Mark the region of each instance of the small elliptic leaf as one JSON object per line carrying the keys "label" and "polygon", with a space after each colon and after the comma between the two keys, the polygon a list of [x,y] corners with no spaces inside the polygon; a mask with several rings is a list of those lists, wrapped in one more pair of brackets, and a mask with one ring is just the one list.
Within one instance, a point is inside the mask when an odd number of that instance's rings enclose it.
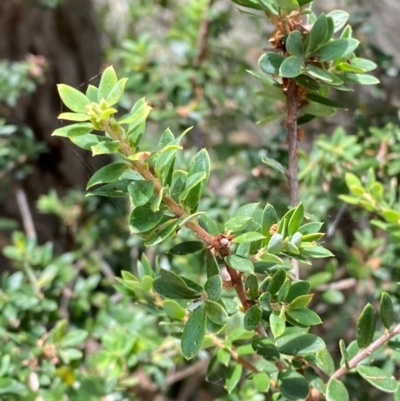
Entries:
{"label": "small elliptic leaf", "polygon": [[204,249],[204,243],[199,241],[186,241],[172,247],[168,252],[169,253],[176,255],[181,255],[192,254]]}
{"label": "small elliptic leaf", "polygon": [[134,208],[131,213],[129,221],[130,229],[132,233],[139,233],[148,231],[152,229],[158,225],[164,217],[164,213],[161,211],[153,212],[151,209],[149,203],[139,207]]}
{"label": "small elliptic leaf", "polygon": [[80,122],[89,121],[90,119],[90,117],[85,114],[81,113],[77,113],[65,112],[66,113],[62,113],[56,118],[63,120]]}
{"label": "small elliptic leaf", "polygon": [[265,238],[261,233],[257,232],[248,232],[234,238],[232,242],[235,243],[248,243],[258,241]]}
{"label": "small elliptic leaf", "polygon": [[228,264],[231,267],[241,272],[249,274],[254,273],[254,266],[252,262],[250,260],[237,255],[231,255],[227,257],[226,256],[225,260]]}
{"label": "small elliptic leaf", "polygon": [[335,365],[333,359],[331,355],[326,347],[325,347],[316,352],[316,363],[319,368],[326,374],[329,376],[333,374],[335,369]]}
{"label": "small elliptic leaf", "polygon": [[150,199],[153,195],[154,189],[154,183],[151,181],[137,180],[139,181],[134,181],[128,186],[128,190],[130,195],[130,199],[132,203],[132,205],[137,207],[145,205]]}
{"label": "small elliptic leaf", "polygon": [[118,78],[114,69],[111,65],[103,71],[100,82],[98,90],[98,101],[100,102],[101,98],[106,100],[111,91],[115,86],[118,82]]}
{"label": "small elliptic leaf", "polygon": [[325,43],[328,30],[328,24],[327,17],[322,13],[315,22],[308,35],[307,40],[308,45],[307,48],[307,54],[312,54],[315,52]]}
{"label": "small elliptic leaf", "polygon": [[268,288],[268,291],[271,295],[273,297],[276,295],[284,283],[287,277],[286,272],[284,269],[279,269],[273,276]]}
{"label": "small elliptic leaf", "polygon": [[384,370],[377,367],[364,365],[359,365],[356,369],[359,374],[367,381],[372,385],[382,391],[388,393],[392,393],[396,392],[398,385],[395,377],[388,372]]}
{"label": "small elliptic leaf", "polygon": [[276,339],[275,343],[279,352],[283,354],[288,355],[297,356],[295,355],[303,356],[311,354],[315,355],[315,354],[326,346],[323,340],[319,337],[313,334],[302,334],[296,333],[282,336]]}
{"label": "small elliptic leaf", "polygon": [[225,224],[225,231],[233,233],[238,231],[245,227],[252,219],[252,217],[242,216],[237,216],[230,218]]}
{"label": "small elliptic leaf", "polygon": [[282,319],[280,315],[277,311],[273,311],[269,318],[269,322],[270,324],[271,330],[275,338],[279,337],[279,336],[283,335],[286,329],[286,320]]}
{"label": "small elliptic leaf", "polygon": [[225,381],[225,385],[226,389],[229,394],[236,388],[240,380],[242,375],[243,367],[241,364],[236,364],[235,366],[231,368],[229,372]]}
{"label": "small elliptic leaf", "polygon": [[301,309],[295,310],[290,309],[286,311],[287,315],[295,322],[305,326],[317,325],[322,323],[322,321],[318,315],[313,311],[309,309],[305,308]]}
{"label": "small elliptic leaf", "polygon": [[292,283],[288,294],[286,298],[286,302],[289,303],[301,296],[308,294],[309,291],[311,287],[310,282],[308,281],[299,280]]}
{"label": "small elliptic leaf", "polygon": [[112,106],[118,103],[121,99],[123,95],[125,88],[126,83],[128,79],[126,78],[121,78],[115,85],[111,90],[106,98],[108,106]]}
{"label": "small elliptic leaf", "polygon": [[207,293],[210,300],[214,301],[218,301],[220,297],[222,289],[222,279],[220,275],[214,275],[210,277],[209,277],[206,283],[204,288]]}
{"label": "small elliptic leaf", "polygon": [[272,254],[276,254],[282,251],[283,247],[283,238],[281,234],[276,233],[272,235],[267,246],[267,252]]}
{"label": "small elliptic leaf", "polygon": [[318,91],[319,89],[319,85],[317,81],[310,77],[306,75],[300,75],[295,78],[296,83],[304,87],[313,91]]}
{"label": "small elliptic leaf", "polygon": [[287,175],[287,169],[280,164],[279,162],[275,160],[264,156],[263,158],[262,156],[262,162],[266,164],[274,170],[285,176]]}
{"label": "small elliptic leaf", "polygon": [[336,379],[330,379],[327,386],[326,393],[326,401],[349,401],[349,396],[348,392],[346,388],[342,382]]}
{"label": "small elliptic leaf", "polygon": [[386,329],[390,329],[394,322],[394,315],[393,304],[389,294],[385,292],[383,292],[381,296],[379,314],[380,312],[380,317]]}
{"label": "small elliptic leaf", "polygon": [[57,85],[59,94],[61,99],[66,106],[72,111],[78,113],[82,113],[86,114],[86,106],[90,104],[90,101],[83,93],[72,87],[64,84]]}
{"label": "small elliptic leaf", "polygon": [[275,362],[280,359],[280,355],[273,341],[269,338],[254,336],[251,342],[252,347],[254,351],[265,359],[271,362]]}
{"label": "small elliptic leaf", "polygon": [[308,383],[304,377],[298,372],[293,370],[287,369],[278,373],[278,386],[280,391],[285,399],[291,401],[301,401],[306,400],[309,394],[309,387]]}
{"label": "small elliptic leaf", "polygon": [[348,20],[350,15],[346,12],[341,10],[333,10],[326,16],[332,18],[334,25],[334,33],[338,32],[338,31],[344,27]]}
{"label": "small elliptic leaf", "polygon": [[262,310],[258,305],[254,305],[248,309],[245,313],[244,318],[244,325],[245,329],[251,331],[256,329],[258,325],[261,321],[262,315]]}
{"label": "small elliptic leaf", "polygon": [[267,52],[269,53],[264,53],[260,58],[258,62],[260,67],[262,71],[268,74],[274,75],[278,75],[279,73],[279,69],[285,58],[284,56],[277,53],[271,52]]}
{"label": "small elliptic leaf", "polygon": [[299,2],[298,4],[297,0],[276,0],[276,2],[281,9],[289,12],[291,11],[298,10],[299,8]]}
{"label": "small elliptic leaf", "polygon": [[163,301],[163,308],[164,310],[171,319],[180,320],[182,320],[185,316],[186,312],[185,311],[176,301],[168,299]]}
{"label": "small elliptic leaf", "polygon": [[294,78],[300,75],[304,72],[305,68],[305,64],[303,60],[299,57],[295,56],[290,56],[286,58],[285,59],[280,66],[279,70],[279,74],[283,77],[288,78]]}
{"label": "small elliptic leaf", "polygon": [[257,276],[254,274],[250,274],[246,277],[245,284],[245,289],[250,299],[254,300],[254,299],[258,298],[259,295],[258,280]]}
{"label": "small elliptic leaf", "polygon": [[375,330],[376,324],[376,313],[374,308],[369,302],[363,310],[357,322],[356,329],[356,337],[357,343],[360,348],[364,348],[368,346],[372,342]]}
{"label": "small elliptic leaf", "polygon": [[293,30],[289,35],[286,41],[286,49],[291,55],[299,57],[302,57],[304,53],[304,49],[303,38],[302,34],[297,30]]}
{"label": "small elliptic leaf", "polygon": [[320,48],[316,54],[321,62],[323,62],[340,59],[340,58],[344,58],[352,53],[359,45],[359,41],[355,39],[348,39],[342,38],[340,39],[334,40],[327,43]]}
{"label": "small elliptic leaf", "polygon": [[216,324],[221,325],[227,324],[226,323],[228,319],[228,315],[224,308],[218,303],[214,301],[209,300],[205,300],[205,308],[207,315],[210,320]]}
{"label": "small elliptic leaf", "polygon": [[118,180],[123,173],[129,168],[129,164],[119,162],[115,162],[107,165],[103,167],[94,173],[87,184],[87,189],[88,189],[95,185],[99,184],[103,184]]}
{"label": "small elliptic leaf", "polygon": [[289,308],[292,309],[301,309],[307,306],[312,299],[313,295],[314,294],[308,294],[306,295],[301,295],[299,296],[289,303]]}
{"label": "small elliptic leaf", "polygon": [[270,386],[270,379],[269,375],[265,372],[260,372],[255,374],[252,378],[252,382],[254,386],[255,389],[260,392],[266,392],[269,390]]}
{"label": "small elliptic leaf", "polygon": [[291,217],[288,224],[288,235],[290,236],[297,232],[304,218],[304,207],[302,203],[299,203]]}
{"label": "small elliptic leaf", "polygon": [[182,334],[181,343],[182,353],[186,359],[190,359],[194,357],[200,350],[203,343],[206,330],[206,317],[207,317],[204,305],[199,305],[189,317],[188,321],[187,321]]}
{"label": "small elliptic leaf", "polygon": [[177,229],[179,225],[179,218],[173,218],[163,223],[153,230],[152,232],[145,236],[145,244],[147,247],[156,245],[160,243],[174,234],[175,234]]}

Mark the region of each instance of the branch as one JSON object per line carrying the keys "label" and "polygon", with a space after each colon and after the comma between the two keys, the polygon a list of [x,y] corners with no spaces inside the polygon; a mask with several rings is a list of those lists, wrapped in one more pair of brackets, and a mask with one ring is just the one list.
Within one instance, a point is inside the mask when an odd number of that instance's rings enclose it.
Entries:
{"label": "branch", "polygon": [[338,379],[345,374],[355,367],[363,360],[370,355],[379,348],[386,342],[393,337],[398,334],[400,334],[400,323],[391,330],[387,331],[383,334],[366,348],[361,351],[354,357],[350,360],[348,364],[348,368],[344,365],[332,374],[331,378]]}
{"label": "branch", "polygon": [[36,232],[32,216],[29,207],[25,191],[19,186],[18,186],[16,190],[16,199],[17,203],[21,216],[24,228],[26,234],[29,239],[36,239]]}

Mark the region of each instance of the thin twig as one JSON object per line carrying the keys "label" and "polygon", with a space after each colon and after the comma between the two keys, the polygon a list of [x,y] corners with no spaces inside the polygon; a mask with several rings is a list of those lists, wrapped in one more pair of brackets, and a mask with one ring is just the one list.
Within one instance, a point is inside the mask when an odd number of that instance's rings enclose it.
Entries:
{"label": "thin twig", "polygon": [[337,371],[332,374],[331,379],[338,379],[355,367],[363,360],[369,356],[375,351],[380,348],[383,344],[396,335],[400,334],[400,323],[392,329],[384,333],[376,340],[372,343],[366,348],[361,351],[354,357],[348,362],[348,368],[345,366],[340,367]]}
{"label": "thin twig", "polygon": [[319,285],[319,286],[315,289],[319,291],[334,290],[342,290],[352,288],[356,286],[358,281],[354,278],[348,278],[335,282],[331,282],[333,283]]}
{"label": "thin twig", "polygon": [[17,203],[21,216],[25,232],[28,238],[31,239],[36,240],[37,236],[33,220],[28,203],[25,191],[21,187],[17,187],[16,192],[16,199]]}
{"label": "thin twig", "polygon": [[171,386],[171,385],[184,379],[195,374],[204,372],[210,360],[206,359],[205,360],[201,360],[181,370],[177,371],[176,371],[172,374],[167,376],[165,383],[167,386]]}

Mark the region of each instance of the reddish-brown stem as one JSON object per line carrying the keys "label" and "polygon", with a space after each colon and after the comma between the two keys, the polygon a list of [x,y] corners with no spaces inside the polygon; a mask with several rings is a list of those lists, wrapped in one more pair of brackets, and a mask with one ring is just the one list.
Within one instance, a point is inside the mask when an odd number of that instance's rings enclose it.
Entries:
{"label": "reddish-brown stem", "polygon": [[376,340],[367,347],[361,351],[354,357],[348,362],[348,367],[343,366],[336,371],[332,374],[331,378],[338,379],[348,372],[350,370],[356,367],[359,363],[370,355],[375,351],[380,348],[383,344],[396,335],[400,334],[400,323],[393,328],[393,329],[389,330],[384,333]]}

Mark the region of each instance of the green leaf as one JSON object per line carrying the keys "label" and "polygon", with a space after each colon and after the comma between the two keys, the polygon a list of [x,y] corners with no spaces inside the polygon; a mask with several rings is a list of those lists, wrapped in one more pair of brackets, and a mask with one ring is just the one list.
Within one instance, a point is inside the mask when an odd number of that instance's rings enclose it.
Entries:
{"label": "green leaf", "polygon": [[295,78],[296,83],[310,90],[315,91],[319,91],[319,87],[320,89],[318,82],[312,78],[308,76],[303,74],[296,77]]}
{"label": "green leaf", "polygon": [[278,387],[284,398],[290,401],[295,401],[306,400],[309,394],[309,386],[307,381],[302,375],[295,371],[289,369],[278,372]]}
{"label": "green leaf", "polygon": [[289,308],[293,310],[296,309],[301,309],[307,306],[312,299],[313,295],[314,294],[309,294],[305,295],[301,295],[297,297],[289,303]]}
{"label": "green leaf", "polygon": [[274,160],[275,159],[268,158],[264,156],[263,158],[262,156],[262,162],[266,164],[274,170],[277,171],[286,177],[287,175],[287,169],[281,165],[278,161]]}
{"label": "green leaf", "polygon": [[372,385],[380,390],[384,392],[391,393],[396,392],[398,385],[396,379],[388,372],[381,369],[377,367],[371,366],[359,365],[356,369],[359,374],[367,381]]}
{"label": "green leaf", "polygon": [[98,95],[98,88],[90,84],[89,84],[86,91],[86,95],[90,101],[91,102],[97,103]]}
{"label": "green leaf", "polygon": [[305,64],[303,60],[299,57],[295,56],[290,56],[286,58],[285,59],[280,66],[279,71],[279,75],[286,78],[294,78],[300,75],[304,72],[305,68]]}
{"label": "green leaf", "polygon": [[385,292],[383,292],[381,296],[379,314],[380,312],[380,317],[386,329],[390,329],[394,322],[394,315],[393,304],[391,298],[389,294]]}
{"label": "green leaf", "polygon": [[377,78],[371,75],[354,73],[348,72],[350,73],[344,73],[339,75],[339,76],[343,81],[357,83],[363,85],[373,85],[378,84],[381,82]]}
{"label": "green leaf", "polygon": [[[255,93],[256,95],[264,97],[268,99],[275,100],[277,100],[285,103],[286,102],[286,98],[284,93],[281,87],[276,85],[270,86],[272,85],[266,85],[262,84],[263,90]],[[274,118],[272,120],[276,118],[274,116]]]}
{"label": "green leaf", "polygon": [[180,320],[182,320],[185,316],[186,312],[185,311],[176,301],[167,299],[169,300],[164,300],[162,305],[164,310],[171,319]]}
{"label": "green leaf", "polygon": [[204,249],[204,245],[203,242],[197,241],[185,241],[171,248],[168,252],[169,253],[176,255],[181,255],[192,254]]}
{"label": "green leaf", "polygon": [[229,394],[236,388],[240,380],[242,375],[243,367],[241,364],[236,364],[235,366],[231,368],[229,372],[225,381],[225,385],[226,389]]}
{"label": "green leaf", "polygon": [[206,283],[204,288],[207,293],[210,300],[213,301],[217,301],[220,299],[222,288],[222,279],[220,275],[214,275],[210,277],[209,277]]}
{"label": "green leaf", "polygon": [[225,231],[233,233],[238,231],[245,227],[252,219],[252,217],[241,216],[237,216],[229,219],[225,224]]}
{"label": "green leaf", "polygon": [[83,343],[87,337],[89,333],[85,330],[76,329],[69,332],[64,336],[63,337],[60,342],[60,346],[63,348],[67,348],[74,347]]}
{"label": "green leaf", "polygon": [[257,354],[261,356],[265,359],[271,362],[275,362],[280,360],[280,355],[275,345],[271,339],[263,337],[253,336],[251,343],[252,347]]}
{"label": "green leaf", "polygon": [[98,90],[98,101],[100,102],[101,98],[106,100],[111,91],[115,86],[118,82],[118,78],[114,69],[111,65],[104,70],[102,75],[101,78]]}
{"label": "green leaf", "polygon": [[218,303],[214,301],[210,300],[206,300],[205,303],[205,308],[208,318],[214,323],[218,325],[225,325],[228,319],[228,315],[224,308]]}
{"label": "green leaf", "polygon": [[307,70],[310,75],[334,86],[339,86],[343,84],[343,80],[339,77],[327,71],[313,65],[309,64],[307,64]]}
{"label": "green leaf", "polygon": [[189,299],[198,297],[202,294],[200,292],[194,289],[188,287],[187,283],[183,279],[182,277],[175,273],[171,271],[164,269],[160,269],[160,276],[164,283],[170,287],[174,291],[178,293],[182,296],[182,299]]}
{"label": "green leaf", "polygon": [[307,37],[307,42],[308,44],[306,52],[309,55],[315,53],[326,41],[329,26],[328,25],[327,17],[322,13],[315,22]]}
{"label": "green leaf", "polygon": [[299,232],[304,235],[310,234],[317,233],[319,232],[321,228],[324,223],[316,222],[311,222],[305,224],[298,229],[298,233]]}
{"label": "green leaf", "polygon": [[293,282],[291,286],[288,294],[286,298],[286,302],[289,303],[301,296],[304,295],[308,294],[309,291],[311,287],[309,281],[305,281],[299,280],[300,281]]}
{"label": "green leaf", "polygon": [[244,328],[249,331],[252,331],[256,329],[262,318],[262,309],[257,305],[253,305],[245,312],[244,319]]}
{"label": "green leaf", "polygon": [[304,114],[308,115],[312,115],[322,117],[329,117],[335,115],[336,111],[336,109],[332,107],[326,106],[322,104],[314,102],[309,102],[308,105],[304,106],[301,110]]}
{"label": "green leaf", "polygon": [[276,295],[284,283],[287,277],[286,272],[284,269],[280,269],[272,276],[272,280],[270,282],[268,287],[268,291],[271,295],[273,297]]}
{"label": "green leaf", "polygon": [[57,118],[61,120],[74,121],[80,122],[89,121],[90,119],[90,117],[85,114],[81,113],[77,113],[65,112],[66,113],[61,113]]}
{"label": "green leaf", "polygon": [[322,323],[322,321],[318,315],[313,311],[309,309],[305,308],[297,310],[294,310],[290,309],[286,311],[286,314],[295,322],[305,326],[317,325]]}
{"label": "green leaf", "polygon": [[199,172],[195,174],[192,174],[189,178],[189,175],[186,180],[185,187],[184,191],[180,194],[179,199],[180,202],[184,201],[187,197],[192,189],[196,187],[199,183],[206,179],[206,173],[204,172]]}
{"label": "green leaf", "polygon": [[164,216],[163,211],[159,211],[155,212],[152,211],[149,204],[144,205],[139,207],[134,208],[131,213],[129,221],[130,229],[132,233],[140,233],[148,231],[152,229],[158,225],[162,220]]}
{"label": "green leaf", "polygon": [[258,62],[259,65],[262,71],[268,74],[274,75],[278,75],[279,73],[279,69],[285,58],[283,55],[277,53],[271,52],[267,52],[269,53],[264,53],[260,58]]}
{"label": "green leaf", "polygon": [[281,9],[289,12],[292,11],[297,10],[299,9],[299,5],[297,1],[295,0],[276,0],[276,2]]}
{"label": "green leaf", "polygon": [[232,2],[238,4],[238,5],[254,9],[258,10],[262,10],[262,8],[257,1],[258,0],[232,0]]}
{"label": "green leaf", "polygon": [[366,347],[372,342],[375,330],[376,324],[376,313],[374,308],[369,302],[363,310],[357,322],[356,329],[356,336],[358,347],[362,348]]}
{"label": "green leaf", "polygon": [[116,197],[124,197],[127,195],[128,191],[128,187],[131,182],[131,180],[120,180],[112,183],[101,186],[101,187],[87,193],[86,196],[95,196]]}
{"label": "green leaf", "polygon": [[257,232],[248,232],[234,238],[232,242],[235,243],[248,243],[257,241],[265,238],[261,233]]}
{"label": "green leaf", "polygon": [[147,204],[150,199],[153,195],[154,191],[154,183],[151,181],[138,180],[140,181],[133,181],[128,187],[131,202],[133,206],[138,207]]}
{"label": "green leaf", "polygon": [[78,113],[82,113],[86,114],[87,110],[86,106],[90,105],[90,100],[82,93],[76,89],[70,86],[63,84],[56,85],[57,86],[60,97],[64,104],[72,111]]}
{"label": "green leaf", "polygon": [[244,273],[249,274],[254,273],[254,266],[252,262],[250,260],[237,255],[231,255],[226,257],[225,256],[225,260],[228,265],[234,269],[235,269]]}
{"label": "green leaf", "polygon": [[340,108],[344,107],[342,104],[336,101],[314,94],[311,94],[311,93],[307,95],[307,99],[308,99],[314,102],[322,104],[327,106]]}
{"label": "green leaf", "polygon": [[271,294],[268,292],[264,292],[259,298],[259,303],[261,307],[263,310],[268,312],[271,311],[271,304],[270,306],[271,300]]}
{"label": "green leaf", "polygon": [[103,184],[118,180],[125,171],[130,167],[127,163],[116,162],[107,165],[96,171],[87,184],[87,189],[88,189],[95,185],[99,184]]}
{"label": "green leaf", "polygon": [[296,333],[292,334],[288,334],[276,339],[275,343],[279,352],[286,355],[296,356],[315,355],[317,352],[326,347],[324,341],[319,337],[313,334],[303,334]]}
{"label": "green leaf", "polygon": [[278,15],[279,13],[277,6],[275,2],[270,0],[257,0],[261,7],[266,11],[273,14]]}
{"label": "green leaf", "polygon": [[330,376],[334,373],[335,369],[335,365],[333,359],[331,355],[326,347],[323,348],[316,352],[316,363],[319,368],[326,374]]}
{"label": "green leaf", "polygon": [[351,39],[341,38],[327,43],[320,48],[316,54],[319,58],[319,62],[324,62],[344,58],[352,53],[359,45],[359,41],[355,39]]}
{"label": "green leaf", "polygon": [[257,276],[254,274],[250,274],[246,277],[245,284],[245,289],[250,299],[254,300],[254,299],[258,298],[259,295],[258,280]]}
{"label": "green leaf", "polygon": [[[321,246],[313,246],[311,247],[306,247],[301,249],[301,255],[302,255],[313,258],[323,258],[335,256],[329,251]],[[304,241],[304,236],[303,239]]]}
{"label": "green leaf", "polygon": [[269,390],[270,386],[270,379],[269,375],[265,372],[260,372],[255,374],[252,378],[252,382],[255,389],[260,392],[266,392]]}
{"label": "green leaf", "polygon": [[129,113],[123,116],[118,120],[119,124],[129,124],[128,133],[133,131],[145,121],[151,110],[151,106],[147,103],[145,98],[140,98],[134,105]]}
{"label": "green leaf", "polygon": [[150,234],[146,235],[145,240],[145,245],[149,247],[149,246],[153,246],[159,244],[167,238],[175,234],[177,229],[179,225],[179,218],[173,218],[156,227]]}
{"label": "green leaf", "polygon": [[334,33],[338,32],[338,31],[344,27],[348,20],[350,15],[346,12],[341,10],[333,10],[326,16],[332,18],[334,25]]}
{"label": "green leaf", "polygon": [[107,96],[106,100],[108,105],[108,106],[112,106],[118,103],[121,99],[123,95],[125,88],[126,83],[128,79],[126,78],[122,78],[116,83]]}
{"label": "green leaf", "polygon": [[350,60],[350,64],[355,67],[361,69],[365,72],[371,71],[377,68],[377,64],[370,60],[362,58],[353,58]]}
{"label": "green leaf", "polygon": [[118,140],[114,141],[110,140],[109,138],[103,137],[102,141],[95,145],[91,146],[92,155],[94,156],[106,154],[112,154],[117,152],[120,147],[120,143]]}
{"label": "green leaf", "polygon": [[268,243],[267,248],[268,253],[275,254],[276,254],[282,251],[283,247],[283,238],[281,234],[276,233],[274,234],[273,234]]}
{"label": "green leaf", "polygon": [[201,305],[195,309],[194,312],[190,315],[182,333],[181,344],[182,353],[186,359],[192,359],[200,350],[202,346],[204,339],[206,331],[206,313],[204,305]]}
{"label": "green leaf", "polygon": [[179,197],[183,191],[185,187],[186,181],[187,173],[181,170],[175,170],[173,173],[172,177],[171,186],[170,190],[171,196],[176,202],[179,202]]}
{"label": "green leaf", "polygon": [[331,378],[333,379],[330,379],[327,385],[326,394],[326,401],[349,401],[349,395],[346,388],[343,383],[336,379]]}
{"label": "green leaf", "polygon": [[94,128],[92,123],[75,123],[77,124],[72,124],[56,129],[52,134],[52,136],[69,137],[79,136],[92,132]]}
{"label": "green leaf", "polygon": [[293,56],[302,57],[304,53],[304,49],[303,38],[302,34],[297,30],[293,30],[289,35],[286,41],[286,50]]}
{"label": "green leaf", "polygon": [[273,311],[269,318],[269,322],[270,324],[271,330],[275,338],[279,337],[279,336],[283,335],[286,329],[286,321],[280,316],[279,312],[275,311]]}
{"label": "green leaf", "polygon": [[289,221],[288,226],[288,235],[291,236],[298,231],[302,222],[304,218],[304,207],[302,203],[299,203],[299,204],[294,211]]}

